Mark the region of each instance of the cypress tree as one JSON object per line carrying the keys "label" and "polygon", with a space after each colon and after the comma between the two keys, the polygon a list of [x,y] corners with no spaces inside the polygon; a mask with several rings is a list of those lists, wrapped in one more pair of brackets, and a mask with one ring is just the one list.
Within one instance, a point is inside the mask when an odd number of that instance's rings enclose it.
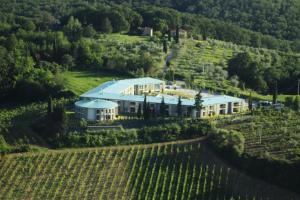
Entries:
{"label": "cypress tree", "polygon": [[299,112],[300,110],[300,97],[298,96],[296,96],[294,100],[294,107],[295,111]]}
{"label": "cypress tree", "polygon": [[273,93],[272,103],[275,104],[277,103],[278,92],[277,83],[276,81],[275,87]]}
{"label": "cypress tree", "polygon": [[108,18],[105,18],[102,22],[101,27],[101,31],[105,33],[109,33],[113,32],[113,28],[111,22]]}
{"label": "cypress tree", "polygon": [[168,33],[168,41],[171,42],[171,30],[169,28]]}
{"label": "cypress tree", "polygon": [[179,27],[177,24],[176,31],[175,40],[178,45],[179,42]]}
{"label": "cypress tree", "polygon": [[249,106],[249,110],[252,111],[253,109],[253,103],[252,96],[252,92],[250,92],[249,99],[249,103],[248,101]]}
{"label": "cypress tree", "polygon": [[177,113],[178,117],[182,117],[182,101],[180,96],[179,95],[177,106]]}
{"label": "cypress tree", "polygon": [[201,92],[201,91],[200,89],[195,98],[195,105],[194,105],[196,110],[199,112],[201,111],[202,108],[203,110],[203,102]]}
{"label": "cypress tree", "polygon": [[140,103],[138,107],[137,117],[140,118],[141,118],[142,114],[142,110],[141,105]]}
{"label": "cypress tree", "polygon": [[160,115],[161,117],[165,117],[166,113],[166,107],[164,99],[164,98],[163,96],[160,106]]}
{"label": "cypress tree", "polygon": [[167,40],[164,40],[163,43],[163,51],[164,53],[168,53],[168,47]]}
{"label": "cypress tree", "polygon": [[51,95],[48,99],[47,113],[48,115],[52,115],[50,114],[53,113],[53,103]]}
{"label": "cypress tree", "polygon": [[147,120],[149,115],[148,111],[149,113],[149,110],[147,102],[147,97],[145,94],[144,98],[143,107],[143,114],[144,120]]}

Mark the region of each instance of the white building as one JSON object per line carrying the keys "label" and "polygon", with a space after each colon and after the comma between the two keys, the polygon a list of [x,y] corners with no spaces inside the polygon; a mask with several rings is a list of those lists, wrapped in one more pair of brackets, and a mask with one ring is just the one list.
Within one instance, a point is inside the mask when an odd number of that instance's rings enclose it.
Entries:
{"label": "white building", "polygon": [[[177,116],[177,111],[178,97],[166,95],[162,95],[165,85],[164,81],[151,78],[140,78],[136,79],[130,79],[115,81],[110,81],[103,84],[98,87],[87,92],[81,95],[81,101],[75,103],[77,116],[92,121],[115,120],[119,115],[136,115],[138,111],[139,107],[143,107],[145,96],[147,93],[147,103],[149,103],[151,110],[154,115],[158,115],[160,112],[160,105],[163,98],[166,105],[169,116]],[[244,111],[247,108],[245,100],[238,98],[225,95],[216,95],[209,97],[203,97],[203,109],[196,111],[194,107],[195,101],[194,99],[181,99],[182,103],[182,115],[188,117],[206,117],[220,115],[232,114]]]}

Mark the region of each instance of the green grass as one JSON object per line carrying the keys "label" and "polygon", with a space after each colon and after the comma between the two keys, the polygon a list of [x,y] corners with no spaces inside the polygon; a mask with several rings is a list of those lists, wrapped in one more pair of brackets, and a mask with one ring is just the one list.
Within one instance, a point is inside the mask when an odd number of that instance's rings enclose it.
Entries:
{"label": "green grass", "polygon": [[93,88],[98,86],[103,83],[115,79],[129,78],[128,77],[120,74],[116,74],[104,72],[81,71],[67,71],[62,73],[64,80],[66,80],[66,89],[67,89],[71,91],[77,95],[79,95]]}
{"label": "green grass", "polygon": [[105,34],[107,35],[103,35],[100,39],[100,40],[107,41],[116,41],[124,43],[132,43],[141,42],[145,42],[149,41],[149,37],[143,36],[132,36],[121,34]]}
{"label": "green grass", "polygon": [[286,200],[297,199],[296,195],[248,176],[229,166],[214,155],[205,145],[200,138],[193,140],[159,144],[109,148],[81,149],[54,151],[39,153],[31,153],[16,155],[9,155],[0,160],[0,199],[107,199],[111,200],[144,199],[148,200],[153,199],[222,199],[259,199]]}

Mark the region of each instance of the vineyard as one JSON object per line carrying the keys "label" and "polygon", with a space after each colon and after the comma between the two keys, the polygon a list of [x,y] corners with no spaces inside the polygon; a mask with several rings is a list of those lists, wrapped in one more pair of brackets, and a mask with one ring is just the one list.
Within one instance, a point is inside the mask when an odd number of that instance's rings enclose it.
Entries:
{"label": "vineyard", "polygon": [[185,141],[173,143],[158,144],[139,146],[107,148],[53,151],[32,154],[8,155],[0,160],[0,199],[124,199],[200,199],[204,200],[227,199],[250,199],[295,200],[300,198],[286,191],[254,179],[231,168],[215,157],[215,155],[207,149],[201,139]]}
{"label": "vineyard", "polygon": [[276,112],[266,111],[264,112],[258,113],[254,116],[235,120],[235,122],[226,122],[227,124],[231,124],[226,126],[227,129],[234,129],[240,131],[244,134],[246,140],[245,145],[245,152],[251,156],[260,157],[270,157],[277,160],[282,160],[290,162],[296,162],[300,160],[300,116],[299,114],[290,111],[282,112]]}

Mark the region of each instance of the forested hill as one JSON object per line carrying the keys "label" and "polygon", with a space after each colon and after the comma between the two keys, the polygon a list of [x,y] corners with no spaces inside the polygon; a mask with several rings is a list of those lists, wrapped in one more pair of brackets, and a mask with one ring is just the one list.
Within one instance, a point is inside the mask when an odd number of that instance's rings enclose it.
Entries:
{"label": "forested hill", "polygon": [[[208,13],[220,13],[211,15],[200,12],[200,9],[193,9],[196,13],[189,13],[194,2],[189,0],[183,1],[168,0],[164,1],[152,0],[71,0],[60,1],[56,0],[50,2],[46,0],[22,0],[18,1],[2,0],[0,3],[0,35],[4,36],[24,30],[31,29],[28,25],[34,23],[37,31],[60,30],[61,26],[65,25],[71,15],[77,17],[83,25],[93,25],[97,30],[106,18],[115,26],[114,32],[134,30],[139,26],[152,26],[154,30],[165,34],[170,29],[174,29],[178,25],[189,31],[189,33],[201,34],[202,36],[248,46],[269,48],[284,51],[300,51],[300,28],[299,23],[294,21],[300,18],[297,14],[292,14],[293,12],[286,11],[285,15],[293,15],[292,19],[286,20],[288,24],[288,29],[281,26],[277,25],[278,20],[269,20],[270,16],[267,12],[259,11],[262,9],[257,9],[257,12],[264,13],[262,18],[259,14],[239,14],[248,16],[247,20],[237,14],[242,13],[245,6],[241,9],[237,6],[241,4],[234,2],[236,6],[231,6],[232,2],[225,6],[222,5],[230,0],[224,2],[207,4],[208,0],[198,1],[202,3],[200,7]],[[229,16],[237,20],[230,20],[222,16],[223,11]],[[260,26],[265,26],[265,31],[259,29]],[[213,11],[215,6],[219,6],[216,10],[220,12]],[[279,35],[273,33],[281,31]],[[262,23],[260,20],[267,19]],[[107,11],[111,9],[113,12]],[[178,10],[186,12],[175,11]]]}
{"label": "forested hill", "polygon": [[155,4],[161,6],[167,6],[181,11],[200,14],[206,17],[224,20],[228,22],[232,22],[242,27],[274,36],[281,39],[294,40],[300,40],[300,0],[114,0],[118,2],[132,2],[136,4],[141,2]]}

